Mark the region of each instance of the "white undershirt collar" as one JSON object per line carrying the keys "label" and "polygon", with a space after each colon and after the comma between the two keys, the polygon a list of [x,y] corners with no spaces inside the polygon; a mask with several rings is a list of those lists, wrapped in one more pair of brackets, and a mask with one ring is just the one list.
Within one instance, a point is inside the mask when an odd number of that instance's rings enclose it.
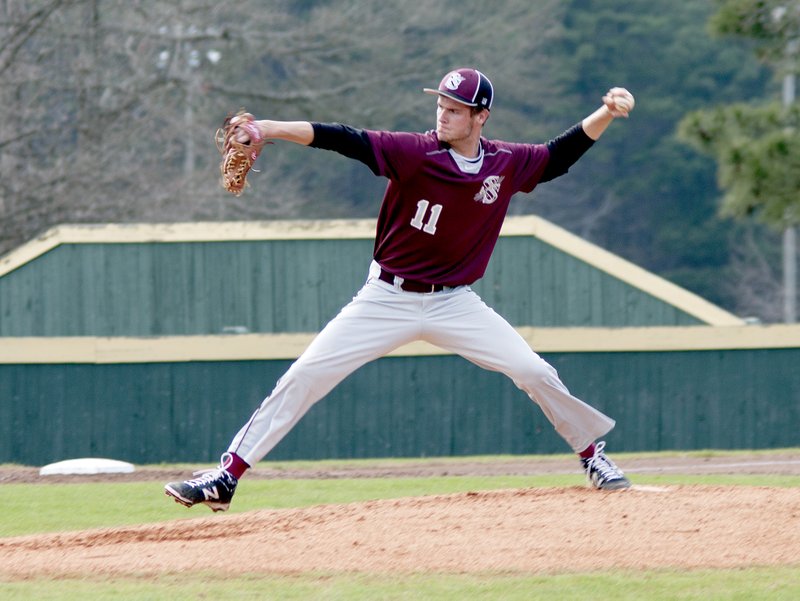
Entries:
{"label": "white undershirt collar", "polygon": [[482,144],[479,143],[479,153],[477,157],[473,158],[468,158],[456,152],[451,148],[449,150],[450,155],[452,156],[460,170],[465,173],[472,174],[478,173],[482,166],[484,155]]}

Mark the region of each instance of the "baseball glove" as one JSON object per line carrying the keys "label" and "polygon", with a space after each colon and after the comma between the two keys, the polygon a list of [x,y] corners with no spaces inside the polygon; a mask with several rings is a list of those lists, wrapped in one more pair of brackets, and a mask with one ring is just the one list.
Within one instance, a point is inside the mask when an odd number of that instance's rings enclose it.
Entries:
{"label": "baseball glove", "polygon": [[[254,123],[254,116],[241,109],[236,115],[227,117],[222,125],[215,134],[215,141],[218,149],[222,155],[221,167],[222,181],[222,186],[231,193],[238,196],[242,193],[247,184],[247,176],[257,158],[267,142],[262,136],[260,130]],[[249,140],[245,143],[240,142],[237,137],[241,130],[245,132]]]}

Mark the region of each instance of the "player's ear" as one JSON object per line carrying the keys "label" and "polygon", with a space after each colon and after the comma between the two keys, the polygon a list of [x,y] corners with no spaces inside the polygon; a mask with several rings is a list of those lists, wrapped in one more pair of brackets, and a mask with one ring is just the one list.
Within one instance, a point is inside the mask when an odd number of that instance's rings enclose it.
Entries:
{"label": "player's ear", "polygon": [[482,126],[486,123],[490,115],[490,111],[486,109],[484,109],[477,113],[477,117],[480,124]]}

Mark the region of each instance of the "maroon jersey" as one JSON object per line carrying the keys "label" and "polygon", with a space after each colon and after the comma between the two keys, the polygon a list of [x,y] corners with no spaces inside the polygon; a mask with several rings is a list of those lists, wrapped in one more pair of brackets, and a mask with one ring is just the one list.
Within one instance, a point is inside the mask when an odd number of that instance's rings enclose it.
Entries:
{"label": "maroon jersey", "polygon": [[509,143],[481,138],[483,156],[480,168],[474,173],[462,172],[448,148],[441,146],[434,131],[422,134],[378,131],[366,131],[375,155],[378,173],[390,179],[378,217],[374,259],[389,272],[406,279],[450,286],[471,284],[483,276],[499,235],[512,196],[518,191],[529,192],[538,184],[550,155],[546,145]]}

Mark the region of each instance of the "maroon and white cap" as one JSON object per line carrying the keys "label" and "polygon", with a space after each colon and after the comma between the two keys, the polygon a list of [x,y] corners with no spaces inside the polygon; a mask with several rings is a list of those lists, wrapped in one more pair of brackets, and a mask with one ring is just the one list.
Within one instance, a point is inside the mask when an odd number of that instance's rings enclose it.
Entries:
{"label": "maroon and white cap", "polygon": [[461,68],[449,72],[441,81],[437,89],[427,88],[422,89],[425,93],[441,95],[452,99],[468,106],[490,109],[493,101],[493,87],[489,79],[482,72],[469,68]]}

